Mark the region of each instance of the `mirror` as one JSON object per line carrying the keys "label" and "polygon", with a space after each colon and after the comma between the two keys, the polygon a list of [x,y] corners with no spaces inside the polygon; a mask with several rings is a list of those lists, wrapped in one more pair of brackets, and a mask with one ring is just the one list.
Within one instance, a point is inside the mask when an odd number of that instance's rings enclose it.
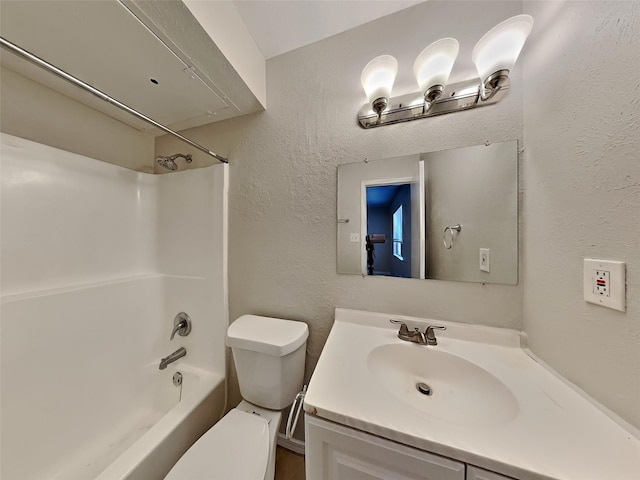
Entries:
{"label": "mirror", "polygon": [[337,247],[338,273],[490,283],[518,284],[518,201],[517,140],[343,165],[338,166]]}

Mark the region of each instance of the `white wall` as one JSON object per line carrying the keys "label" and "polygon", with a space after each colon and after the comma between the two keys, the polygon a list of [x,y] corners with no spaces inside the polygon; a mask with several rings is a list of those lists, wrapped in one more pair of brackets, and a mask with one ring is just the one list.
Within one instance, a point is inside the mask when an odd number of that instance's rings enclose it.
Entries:
{"label": "white wall", "polygon": [[[153,172],[154,164],[154,137],[129,126],[9,69],[2,66],[0,77],[0,115],[2,132],[118,165],[145,172]],[[3,51],[2,55],[11,55]]]}
{"label": "white wall", "polygon": [[[307,379],[315,365],[332,324],[335,306],[519,328],[521,324],[521,287],[345,275],[336,274],[336,219],[337,165],[368,159],[372,160],[515,139],[522,137],[522,77],[519,64],[514,68],[510,93],[500,104],[471,111],[365,131],[357,126],[356,115],[366,99],[359,82],[362,68],[373,57],[386,52],[397,57],[402,70],[410,71],[416,55],[430,42],[447,35],[462,37],[475,29],[478,37],[505,18],[522,12],[520,2],[502,2],[498,9],[486,2],[428,2],[267,61],[267,95],[270,107],[266,112],[187,130],[190,138],[230,153],[230,243],[229,248],[230,316],[232,320],[247,312],[306,321],[311,326],[307,363]],[[180,144],[167,136],[157,139],[157,154],[174,153]],[[194,167],[211,162],[203,155],[194,155]],[[470,56],[473,44],[461,46],[461,55]],[[237,390],[230,400],[230,406],[240,399]],[[460,17],[477,19],[470,27]],[[438,18],[424,28],[428,18]]]}
{"label": "white wall", "polygon": [[[563,375],[636,426],[640,426],[640,207],[640,103],[638,99],[640,92],[640,2],[543,2],[525,1],[525,10],[537,19],[525,59],[524,130],[525,159],[524,252],[524,325],[532,350]],[[627,312],[622,313],[583,302],[582,294],[583,258],[601,258],[627,261]]]}
{"label": "white wall", "polygon": [[264,57],[248,30],[233,2],[208,2],[200,0],[183,0],[185,4],[229,62],[238,73],[239,77],[245,82],[262,106],[266,107],[267,103],[266,92],[266,73]]}

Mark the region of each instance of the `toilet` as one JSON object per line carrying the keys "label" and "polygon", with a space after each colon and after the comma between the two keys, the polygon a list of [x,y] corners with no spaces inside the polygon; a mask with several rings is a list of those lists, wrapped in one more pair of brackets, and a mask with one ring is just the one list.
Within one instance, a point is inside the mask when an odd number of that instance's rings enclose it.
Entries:
{"label": "toilet", "polygon": [[277,436],[282,418],[282,410],[290,405],[298,392],[302,389],[308,331],[307,325],[302,322],[251,315],[244,315],[231,324],[227,331],[226,344],[231,347],[243,400],[200,438],[180,459],[166,476],[164,480],[229,480],[233,479],[252,480],[273,480],[275,472],[275,453]]}

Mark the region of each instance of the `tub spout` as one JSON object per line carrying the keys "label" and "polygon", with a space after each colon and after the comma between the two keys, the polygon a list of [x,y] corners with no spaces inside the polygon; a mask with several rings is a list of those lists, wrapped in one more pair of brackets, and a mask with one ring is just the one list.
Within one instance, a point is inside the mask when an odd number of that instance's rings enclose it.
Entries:
{"label": "tub spout", "polygon": [[159,367],[160,371],[166,369],[168,365],[185,356],[187,352],[186,353],[186,348],[182,347],[177,350],[166,357],[161,359]]}

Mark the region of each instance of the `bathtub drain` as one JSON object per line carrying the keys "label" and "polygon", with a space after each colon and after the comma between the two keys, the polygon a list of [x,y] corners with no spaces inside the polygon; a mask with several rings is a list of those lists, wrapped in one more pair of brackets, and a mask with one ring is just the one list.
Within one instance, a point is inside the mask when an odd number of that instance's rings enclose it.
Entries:
{"label": "bathtub drain", "polygon": [[182,384],[182,375],[180,372],[176,372],[173,376],[173,384],[176,386],[181,386]]}

